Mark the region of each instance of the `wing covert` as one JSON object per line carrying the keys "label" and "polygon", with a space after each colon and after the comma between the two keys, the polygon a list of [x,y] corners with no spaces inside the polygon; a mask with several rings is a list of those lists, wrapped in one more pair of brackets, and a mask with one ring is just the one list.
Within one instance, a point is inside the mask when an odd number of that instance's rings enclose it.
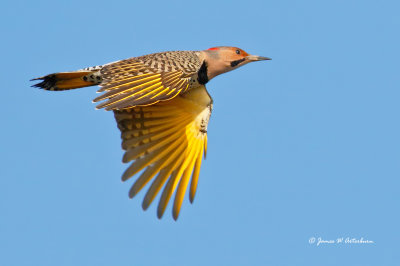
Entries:
{"label": "wing covert", "polygon": [[189,51],[176,51],[170,52],[159,53],[123,60],[103,66],[101,70],[102,83],[99,92],[106,92],[93,100],[94,102],[105,101],[97,106],[97,108],[104,108],[107,110],[113,110],[122,109],[134,106],[139,106],[150,105],[162,101],[169,100],[187,91],[191,84],[197,82],[193,77],[201,66],[197,52]]}

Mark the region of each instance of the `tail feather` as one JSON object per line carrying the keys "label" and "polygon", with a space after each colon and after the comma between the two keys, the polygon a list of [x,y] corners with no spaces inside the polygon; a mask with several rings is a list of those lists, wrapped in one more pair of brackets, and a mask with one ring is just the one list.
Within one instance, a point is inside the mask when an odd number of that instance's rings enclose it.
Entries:
{"label": "tail feather", "polygon": [[45,76],[33,79],[30,81],[39,80],[43,80],[36,84],[32,85],[32,87],[37,87],[45,90],[58,91],[74,89],[84,87],[93,86],[101,83],[101,77],[99,71],[76,71],[72,72],[62,72],[50,74]]}

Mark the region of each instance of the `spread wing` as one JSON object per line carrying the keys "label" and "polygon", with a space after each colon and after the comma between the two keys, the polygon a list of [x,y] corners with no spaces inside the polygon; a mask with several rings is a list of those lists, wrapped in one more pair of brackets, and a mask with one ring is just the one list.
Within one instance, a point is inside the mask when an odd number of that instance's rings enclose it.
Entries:
{"label": "spread wing", "polygon": [[150,105],[165,100],[169,100],[184,92],[189,88],[190,84],[194,84],[196,81],[193,75],[197,73],[200,67],[200,61],[197,52],[189,51],[177,51],[169,52],[159,53],[123,60],[103,66],[100,71],[102,80],[100,92],[106,92],[95,99],[94,102],[105,101],[96,107],[111,110],[122,109],[134,106],[142,105]]}
{"label": "spread wing", "polygon": [[137,107],[114,111],[116,120],[121,131],[122,146],[126,151],[123,158],[123,162],[133,161],[121,178],[124,182],[142,170],[144,170],[131,188],[129,195],[132,199],[149,181],[153,180],[151,185],[144,198],[142,206],[144,210],[148,208],[160,190],[164,187],[157,210],[157,216],[161,218],[174,191],[176,191],[173,209],[173,216],[176,221],[178,217],[186,189],[191,178],[189,197],[192,203],[195,195],[202,157],[205,156],[207,145],[207,126],[212,108],[212,100],[203,85],[167,102],[161,102],[154,105]]}

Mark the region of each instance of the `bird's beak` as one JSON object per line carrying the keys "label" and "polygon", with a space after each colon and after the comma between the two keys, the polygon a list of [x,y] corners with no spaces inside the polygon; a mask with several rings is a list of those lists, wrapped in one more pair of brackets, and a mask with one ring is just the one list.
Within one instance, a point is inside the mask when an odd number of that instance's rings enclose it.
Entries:
{"label": "bird's beak", "polygon": [[249,61],[258,61],[267,60],[271,60],[271,58],[267,57],[260,56],[254,55],[248,55],[250,56],[246,56],[246,59]]}

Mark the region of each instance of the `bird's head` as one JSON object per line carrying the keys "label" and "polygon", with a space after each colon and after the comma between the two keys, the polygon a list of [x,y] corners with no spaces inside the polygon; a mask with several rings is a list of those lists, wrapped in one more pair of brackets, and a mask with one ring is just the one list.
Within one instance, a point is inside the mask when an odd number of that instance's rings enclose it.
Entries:
{"label": "bird's head", "polygon": [[216,76],[227,72],[235,69],[248,63],[258,61],[267,60],[271,60],[271,58],[261,56],[251,55],[239,48],[235,47],[220,46],[222,47],[215,47],[202,51],[203,57],[204,55],[204,60],[207,65],[207,70],[208,78],[211,79]]}

